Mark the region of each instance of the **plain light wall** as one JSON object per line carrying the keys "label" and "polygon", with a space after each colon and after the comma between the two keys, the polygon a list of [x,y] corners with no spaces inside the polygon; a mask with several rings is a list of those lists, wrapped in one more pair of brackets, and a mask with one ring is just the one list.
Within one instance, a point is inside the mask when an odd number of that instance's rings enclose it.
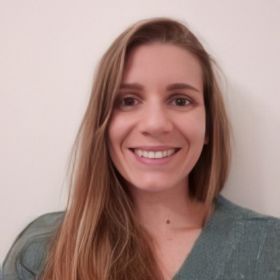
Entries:
{"label": "plain light wall", "polygon": [[0,264],[19,232],[32,220],[43,213],[64,209],[67,190],[65,178],[67,164],[72,144],[88,100],[94,71],[101,55],[117,35],[130,24],[140,19],[157,16],[167,16],[182,20],[197,34],[208,51],[214,56],[224,73],[223,86],[225,98],[231,118],[234,135],[233,163],[229,180],[223,194],[241,205],[254,209],[260,212],[280,217],[279,189],[280,173],[279,166],[280,152],[279,148],[280,138],[280,96],[278,87],[280,58],[279,14],[280,2],[276,0],[237,0],[233,1],[217,0],[208,1],[196,0],[180,0],[102,1],[84,0],[80,1],[62,0],[0,0],[0,127],[0,176],[1,190],[0,213],[1,226],[0,249]]}

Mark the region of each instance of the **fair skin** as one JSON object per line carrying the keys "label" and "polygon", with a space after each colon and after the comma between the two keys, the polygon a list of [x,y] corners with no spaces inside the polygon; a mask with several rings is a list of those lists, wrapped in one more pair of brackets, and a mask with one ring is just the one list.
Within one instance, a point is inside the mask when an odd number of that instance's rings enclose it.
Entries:
{"label": "fair skin", "polygon": [[178,270],[188,255],[199,235],[207,214],[204,205],[190,199],[188,192],[188,176],[197,161],[206,142],[205,108],[204,104],[202,71],[199,62],[191,53],[175,45],[158,43],[154,43],[137,47],[131,52],[126,62],[121,88],[118,95],[109,127],[109,144],[110,154],[115,166],[128,183],[135,205],[136,213],[140,222],[154,239],[155,253],[159,265],[165,278],[170,280]]}

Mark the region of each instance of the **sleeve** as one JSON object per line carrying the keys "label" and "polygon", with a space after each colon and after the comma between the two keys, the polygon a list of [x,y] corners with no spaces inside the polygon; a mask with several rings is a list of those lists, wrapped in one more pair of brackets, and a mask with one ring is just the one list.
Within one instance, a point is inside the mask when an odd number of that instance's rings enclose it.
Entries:
{"label": "sleeve", "polygon": [[61,213],[50,213],[52,214],[47,214],[40,217],[27,226],[20,234],[12,246],[4,261],[2,274],[3,280],[33,280],[37,279],[43,267],[47,254],[48,247],[57,230],[58,227],[61,222],[63,214]]}

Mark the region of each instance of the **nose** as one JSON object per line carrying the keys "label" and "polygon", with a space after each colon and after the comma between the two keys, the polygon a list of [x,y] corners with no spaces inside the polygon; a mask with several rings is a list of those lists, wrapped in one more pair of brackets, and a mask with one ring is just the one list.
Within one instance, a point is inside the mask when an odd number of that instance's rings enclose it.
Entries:
{"label": "nose", "polygon": [[143,114],[139,123],[140,132],[143,134],[156,136],[157,135],[166,134],[173,130],[173,126],[171,118],[163,104],[159,104],[151,103],[153,104],[146,105],[144,110],[142,112]]}

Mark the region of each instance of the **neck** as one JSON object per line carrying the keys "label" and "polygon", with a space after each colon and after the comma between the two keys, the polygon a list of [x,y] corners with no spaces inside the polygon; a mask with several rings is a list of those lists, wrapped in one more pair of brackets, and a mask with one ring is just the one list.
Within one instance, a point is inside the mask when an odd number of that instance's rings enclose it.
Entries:
{"label": "neck", "polygon": [[159,192],[151,192],[139,190],[134,190],[132,195],[134,200],[137,218],[147,231],[154,236],[160,234],[158,233],[179,232],[194,229],[198,229],[202,227],[207,216],[207,210],[204,204],[190,199],[188,192],[188,187],[186,185],[176,188],[171,188],[167,190]]}

